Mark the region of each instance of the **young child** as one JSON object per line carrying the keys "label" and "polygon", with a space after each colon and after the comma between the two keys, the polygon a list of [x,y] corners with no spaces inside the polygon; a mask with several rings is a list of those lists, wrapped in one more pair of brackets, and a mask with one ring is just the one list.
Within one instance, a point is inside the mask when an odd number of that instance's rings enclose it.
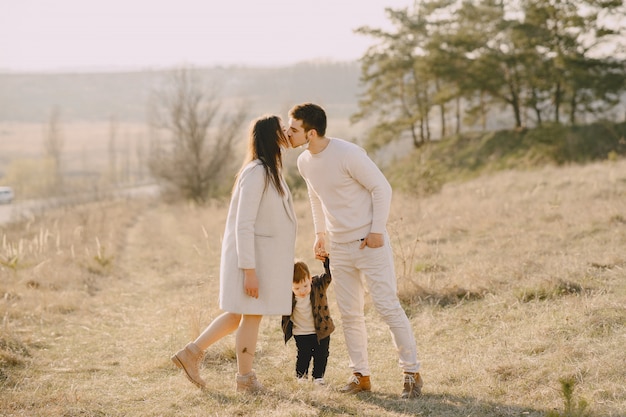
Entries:
{"label": "young child", "polygon": [[324,262],[325,273],[317,276],[312,277],[306,263],[299,261],[294,264],[292,304],[292,315],[282,317],[282,327],[286,344],[293,334],[297,348],[296,375],[299,381],[306,381],[308,377],[309,365],[313,358],[312,376],[314,384],[325,385],[324,378],[329,352],[330,335],[335,329],[334,323],[330,315],[329,305],[326,291],[332,279],[329,267],[329,259],[326,255]]}

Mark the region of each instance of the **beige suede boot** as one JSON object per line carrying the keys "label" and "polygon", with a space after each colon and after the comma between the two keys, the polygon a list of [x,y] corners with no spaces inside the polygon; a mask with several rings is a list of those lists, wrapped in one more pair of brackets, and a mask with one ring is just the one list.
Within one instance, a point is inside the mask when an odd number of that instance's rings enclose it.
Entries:
{"label": "beige suede boot", "polygon": [[200,377],[199,369],[199,365],[205,353],[194,343],[190,342],[181,350],[171,357],[171,359],[176,366],[184,371],[187,378],[194,384],[200,388],[204,388],[206,386],[206,382]]}
{"label": "beige suede boot", "polygon": [[259,393],[264,391],[264,388],[261,383],[257,380],[256,375],[254,369],[252,371],[244,375],[237,374],[236,377],[237,392]]}

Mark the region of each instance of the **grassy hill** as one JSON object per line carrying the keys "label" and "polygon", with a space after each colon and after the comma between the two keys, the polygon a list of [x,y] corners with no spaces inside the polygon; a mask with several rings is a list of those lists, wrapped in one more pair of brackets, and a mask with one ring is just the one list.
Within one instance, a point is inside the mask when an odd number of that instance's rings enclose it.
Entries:
{"label": "grassy hill", "polygon": [[[336,392],[349,375],[341,324],[331,285],[331,307],[338,327],[332,338],[326,389],[299,383],[294,378],[295,345],[283,343],[278,316],[263,318],[255,370],[270,392],[257,398],[234,393],[235,364],[232,335],[209,349],[201,371],[209,386],[203,393],[190,384],[168,358],[219,313],[217,302],[220,243],[227,207],[223,202],[201,207],[185,204],[167,206],[156,201],[103,202],[52,211],[0,229],[0,411],[2,416],[373,416],[544,416],[551,411],[561,416],[622,416],[626,406],[626,381],[623,370],[626,325],[626,159],[585,164],[548,165],[530,170],[511,169],[478,176],[466,165],[473,179],[442,184],[439,192],[418,198],[402,192],[395,192],[389,226],[395,256],[400,296],[415,331],[425,384],[423,397],[414,401],[399,400],[401,381],[388,332],[368,299],[366,306],[373,388],[372,393],[349,397]],[[322,266],[311,259],[313,234],[308,203],[301,197],[295,202],[299,224],[296,252],[315,272]],[[573,409],[566,413],[562,380],[570,384]],[[577,410],[581,400],[589,406]]]}
{"label": "grassy hill", "polygon": [[444,183],[455,181],[464,181],[484,174],[513,169],[540,169],[547,165],[584,164],[597,161],[610,160],[626,157],[626,123],[598,122],[590,125],[578,126],[547,125],[534,129],[517,131],[505,130],[482,133],[478,132],[458,135],[430,143],[389,164],[386,171],[395,188],[410,193],[427,194],[439,191]]}

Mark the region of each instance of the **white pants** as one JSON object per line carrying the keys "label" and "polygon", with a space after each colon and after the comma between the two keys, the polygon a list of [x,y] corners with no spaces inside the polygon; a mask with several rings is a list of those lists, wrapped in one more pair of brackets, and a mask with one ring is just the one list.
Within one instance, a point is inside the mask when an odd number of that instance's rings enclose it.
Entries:
{"label": "white pants", "polygon": [[399,358],[399,365],[404,372],[418,372],[420,364],[417,358],[417,348],[411,325],[399,301],[397,294],[397,285],[393,261],[393,255],[388,236],[386,234],[384,247],[359,249],[361,242],[357,241],[345,243],[330,242],[330,267],[332,274],[332,281],[335,287],[337,304],[341,315],[343,329],[352,371],[360,373],[365,376],[370,375],[367,347],[367,336],[364,312],[364,294],[363,277],[368,287],[371,298],[377,311],[388,326]]}

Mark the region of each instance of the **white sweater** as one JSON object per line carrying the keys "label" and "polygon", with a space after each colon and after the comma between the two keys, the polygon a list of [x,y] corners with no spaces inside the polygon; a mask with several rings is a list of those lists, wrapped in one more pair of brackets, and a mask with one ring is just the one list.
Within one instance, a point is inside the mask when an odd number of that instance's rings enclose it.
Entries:
{"label": "white sweater", "polygon": [[370,233],[384,233],[390,209],[392,190],[390,185],[381,171],[360,146],[342,139],[330,138],[329,144],[323,151],[316,154],[306,150],[298,157],[298,168],[307,185],[316,233],[327,232],[331,240],[340,243],[344,243],[364,238]]}

